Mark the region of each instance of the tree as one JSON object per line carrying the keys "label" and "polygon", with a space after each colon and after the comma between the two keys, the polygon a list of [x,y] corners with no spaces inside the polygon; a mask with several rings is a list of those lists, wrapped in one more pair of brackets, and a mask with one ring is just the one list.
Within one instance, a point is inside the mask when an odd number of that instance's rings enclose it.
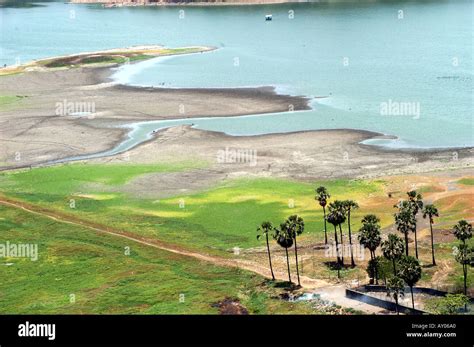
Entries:
{"label": "tree", "polygon": [[295,250],[296,265],[298,284],[300,287],[299,265],[298,264],[297,241],[297,236],[302,234],[304,231],[304,222],[302,218],[296,215],[291,215],[285,222],[281,224],[281,227],[285,229],[286,233],[294,240]]}
{"label": "tree", "polygon": [[439,215],[437,208],[432,204],[428,204],[424,207],[423,212],[423,218],[429,218],[430,231],[431,235],[431,239],[432,257],[432,265],[434,266],[436,265],[434,249],[434,241],[433,228],[432,228],[434,221],[434,217],[438,217]]}
{"label": "tree", "polygon": [[272,280],[275,281],[275,278],[272,266],[271,254],[270,253],[269,240],[268,235],[274,231],[274,228],[271,222],[263,222],[259,228],[258,227],[257,232],[260,233],[256,236],[258,241],[262,236],[265,236],[266,240],[267,250],[269,262],[270,270],[271,270]]}
{"label": "tree", "polygon": [[362,225],[359,231],[358,239],[360,244],[362,244],[365,248],[369,249],[370,253],[371,259],[375,259],[375,252],[377,248],[381,242],[381,233],[380,220],[374,215],[369,214],[362,218]]}
{"label": "tree", "polygon": [[359,206],[355,201],[351,200],[346,200],[342,202],[345,209],[347,216],[348,231],[349,237],[350,250],[351,260],[351,266],[355,268],[355,264],[353,254],[352,244],[351,225],[350,221],[351,219],[351,211],[352,211],[359,208]]}
{"label": "tree", "polygon": [[375,279],[375,284],[378,284],[378,270],[380,257],[377,257],[370,260],[369,261],[367,266],[366,271],[369,276],[370,280],[371,279],[370,283],[371,285]]}
{"label": "tree", "polygon": [[453,232],[456,238],[462,242],[464,245],[468,239],[472,238],[472,224],[469,223],[465,220],[460,220],[453,228]]}
{"label": "tree", "polygon": [[457,314],[459,310],[466,306],[469,301],[468,297],[462,294],[448,294],[444,297],[440,298],[434,298],[428,301],[425,306],[427,310],[433,313],[442,315],[451,314],[449,315]]}
{"label": "tree", "polygon": [[421,277],[422,271],[419,261],[415,258],[410,256],[405,256],[400,259],[399,264],[399,269],[398,276],[405,281],[406,284],[410,287],[412,302],[412,307],[415,308],[414,301],[413,286],[419,281]]}
{"label": "tree", "polygon": [[324,186],[319,186],[315,191],[316,193],[315,200],[317,200],[322,208],[323,208],[324,224],[325,240],[325,244],[327,244],[328,243],[327,238],[327,226],[326,213],[326,209],[327,201],[329,200],[330,196],[330,195],[327,190]]}
{"label": "tree", "polygon": [[289,281],[290,285],[292,283],[291,279],[290,266],[289,260],[288,249],[289,248],[293,245],[293,240],[292,238],[287,232],[284,224],[280,224],[280,229],[275,229],[276,233],[275,231],[274,237],[278,244],[285,249],[287,262],[287,268]]}
{"label": "tree", "polygon": [[396,312],[398,316],[399,314],[399,308],[398,306],[399,298],[404,296],[404,283],[402,279],[396,276],[395,276],[391,278],[390,278],[387,285],[387,295],[388,295],[394,298],[396,305]]}
{"label": "tree", "polygon": [[366,215],[362,218],[361,223],[370,224],[380,224],[380,220],[376,215],[372,214],[367,214],[369,215]]}
{"label": "tree", "polygon": [[465,220],[460,220],[453,228],[453,232],[456,238],[462,242],[459,246],[454,248],[454,256],[456,261],[462,265],[464,281],[464,295],[467,295],[467,273],[468,265],[472,265],[474,263],[473,250],[465,242],[471,238],[472,238],[472,225]]}
{"label": "tree", "polygon": [[464,243],[459,245],[459,247],[455,247],[454,252],[455,260],[462,265],[464,281],[464,295],[467,295],[467,275],[468,265],[472,265],[474,262],[473,250],[466,244]]}
{"label": "tree", "polygon": [[339,249],[339,245],[337,231],[337,226],[345,221],[345,217],[341,210],[337,208],[331,203],[329,206],[329,212],[327,216],[326,217],[327,221],[334,226],[334,233],[336,246],[337,262],[339,264],[343,264],[343,257],[341,261],[341,259]]}
{"label": "tree", "polygon": [[416,217],[418,213],[423,207],[422,195],[418,193],[414,190],[407,192],[407,193],[409,199],[408,201],[411,207],[411,210],[413,214],[413,227],[412,231],[414,232],[415,236],[415,251],[416,259],[418,259],[417,237],[417,224]]}
{"label": "tree", "polygon": [[395,234],[389,234],[387,240],[383,242],[381,246],[384,257],[392,261],[394,276],[398,275],[397,274],[396,265],[396,261],[402,257],[404,250],[403,240]]}
{"label": "tree", "polygon": [[408,256],[408,233],[414,230],[415,219],[413,213],[411,209],[411,205],[406,201],[402,201],[395,207],[399,207],[399,212],[395,213],[394,217],[397,230],[404,234],[405,242],[405,248],[406,256]]}
{"label": "tree", "polygon": [[376,274],[379,278],[383,279],[385,286],[387,286],[387,279],[394,275],[393,274],[392,265],[391,261],[383,257],[379,256],[373,258],[377,261],[377,265]]}
{"label": "tree", "polygon": [[339,200],[335,200],[335,201],[329,204],[329,210],[332,211],[337,211],[339,231],[340,231],[340,242],[341,248],[340,246],[341,254],[341,263],[343,266],[344,262],[344,245],[342,229],[342,224],[344,224],[346,220],[346,211],[343,202]]}

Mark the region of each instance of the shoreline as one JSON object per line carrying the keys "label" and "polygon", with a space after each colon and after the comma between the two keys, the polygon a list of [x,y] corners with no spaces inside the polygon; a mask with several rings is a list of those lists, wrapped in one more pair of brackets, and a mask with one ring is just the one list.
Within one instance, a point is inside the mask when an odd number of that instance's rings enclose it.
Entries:
{"label": "shoreline", "polygon": [[[5,144],[0,152],[0,168],[35,165],[68,157],[105,151],[115,146],[126,138],[126,130],[111,127],[117,124],[130,124],[141,121],[208,117],[226,117],[253,114],[263,114],[287,111],[291,104],[295,110],[308,110],[310,98],[277,94],[273,87],[233,89],[177,89],[138,87],[111,83],[110,76],[114,73],[113,69],[121,65],[116,60],[123,61],[123,56],[132,57],[146,53],[151,58],[175,53],[186,54],[212,50],[215,47],[189,47],[173,49],[157,46],[137,46],[94,52],[89,52],[42,59],[18,66],[9,67],[0,69],[1,78],[5,82],[0,85],[0,95],[11,95],[14,101],[9,107],[0,107],[0,121],[9,125],[0,132],[0,141]],[[55,114],[55,104],[62,102],[89,103],[94,105],[94,113],[89,117],[77,117],[66,114]],[[81,64],[89,58],[101,59],[101,64]],[[20,163],[14,161],[15,153],[22,153]],[[186,105],[186,110],[182,112],[181,105]],[[51,141],[51,130],[55,141]],[[102,59],[107,59],[105,65]]]}
{"label": "shoreline", "polygon": [[[244,88],[191,88],[141,87],[111,83],[111,77],[120,63],[81,66],[81,60],[103,54],[116,57],[117,53],[135,54],[147,52],[155,57],[164,52],[169,55],[170,49],[159,46],[136,46],[136,47],[84,53],[38,60],[42,62],[73,62],[79,65],[72,67],[48,68],[30,63],[26,65],[40,66],[39,69],[25,69],[22,73],[3,76],[5,83],[0,86],[0,95],[21,95],[21,100],[11,109],[0,109],[0,122],[5,122],[11,127],[0,132],[0,142],[6,143],[0,155],[0,171],[39,165],[81,156],[90,156],[110,151],[127,139],[130,131],[122,126],[132,126],[137,123],[153,121],[242,116],[249,117],[288,111],[288,106],[292,105],[295,111],[309,110],[311,98],[277,94],[274,87]],[[372,156],[376,155],[424,157],[430,158],[458,151],[464,156],[472,148],[426,149],[398,149],[360,143],[361,141],[387,135],[366,130],[348,129],[325,129],[243,136],[235,136],[204,130],[192,129],[200,133],[203,141],[220,135],[236,141],[266,141],[270,144],[276,138],[284,142],[296,136],[313,136],[315,141],[310,141],[312,147],[325,146],[324,139],[332,134],[341,134],[340,144],[351,147],[355,151],[367,151]],[[92,102],[96,106],[92,116],[54,115],[54,103],[65,100]],[[157,139],[162,132],[158,131],[150,139],[140,143],[127,152],[143,147]],[[22,153],[21,163],[13,160],[15,153]],[[212,47],[192,47],[199,50],[212,50]],[[185,112],[179,111],[182,105],[186,106]],[[182,55],[190,51],[179,51]],[[171,128],[182,128],[178,125]]]}
{"label": "shoreline", "polygon": [[[365,140],[384,135],[373,131],[345,128],[335,129],[302,130],[300,131],[237,136],[230,135],[225,132],[197,129],[190,125],[176,125],[160,129],[151,134],[149,138],[128,149],[112,154],[88,158],[65,158],[59,159],[54,162],[41,162],[36,164],[11,167],[0,167],[0,172],[12,172],[17,170],[83,163],[104,163],[123,162],[123,154],[136,152],[141,154],[136,157],[141,157],[143,153],[148,152],[147,147],[158,147],[161,138],[171,132],[182,131],[184,135],[194,134],[201,139],[218,139],[226,143],[232,141],[246,143],[241,148],[247,147],[246,142],[251,141],[275,143],[275,138],[296,138],[300,136],[317,138],[318,137],[327,138],[336,135],[340,140],[340,147],[355,150],[359,148],[368,154],[363,161],[371,161],[376,157],[385,154],[389,157],[383,157],[383,161],[388,161],[392,158],[403,159],[403,165],[408,171],[396,171],[401,168],[394,168],[378,173],[370,173],[372,166],[363,177],[350,177],[358,179],[405,174],[415,174],[441,171],[460,170],[472,169],[474,164],[472,160],[474,152],[474,147],[464,147],[444,149],[428,149],[424,150],[404,149],[392,149],[379,146],[367,145],[360,143]],[[133,130],[133,124],[116,129],[130,129],[124,132],[122,137],[115,139],[116,147],[128,138],[129,132]],[[421,164],[425,162],[431,162],[432,167],[419,170],[409,169],[413,165]],[[453,161],[451,157],[454,151],[460,157]],[[336,174],[333,178],[348,178],[344,175]],[[322,153],[327,160],[333,153]],[[93,156],[104,152],[89,153],[88,156]],[[137,163],[146,163],[147,160],[143,161],[138,158]],[[443,165],[449,161],[454,165]],[[114,146],[106,151],[113,150]],[[316,139],[316,143],[322,142]],[[183,145],[185,150],[187,146]]]}

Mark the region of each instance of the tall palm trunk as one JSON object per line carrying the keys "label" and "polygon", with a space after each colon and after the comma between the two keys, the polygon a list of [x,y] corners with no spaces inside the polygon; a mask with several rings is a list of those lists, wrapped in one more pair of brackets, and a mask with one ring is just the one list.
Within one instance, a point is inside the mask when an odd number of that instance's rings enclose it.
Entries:
{"label": "tall palm trunk", "polygon": [[418,259],[418,255],[417,242],[417,231],[416,224],[414,228],[415,240],[415,253],[416,259]]}
{"label": "tall palm trunk", "polygon": [[398,294],[395,298],[396,306],[396,312],[398,316],[399,314],[398,299]]}
{"label": "tall palm trunk", "polygon": [[324,221],[324,225],[325,239],[325,244],[327,245],[328,242],[327,237],[327,224],[326,217],[325,206],[323,206]]}
{"label": "tall palm trunk", "polygon": [[288,249],[289,248],[285,247],[287,262],[287,268],[289,279],[289,283],[292,283],[291,279],[290,268],[289,257],[288,253]]}
{"label": "tall palm trunk", "polygon": [[[467,296],[467,264],[463,264],[463,268],[464,282],[464,295]],[[467,311],[467,303],[465,303],[464,307],[464,311]]]}
{"label": "tall palm trunk", "polygon": [[344,244],[343,239],[342,228],[341,224],[339,224],[340,236],[341,252],[341,257],[342,265],[344,265]]}
{"label": "tall palm trunk", "polygon": [[432,221],[430,216],[430,224],[431,240],[432,256],[432,265],[434,266],[436,265],[434,251],[434,238],[433,236]]}
{"label": "tall palm trunk", "polygon": [[414,300],[413,288],[411,285],[410,288],[412,301],[412,305],[413,309],[415,309]]}
{"label": "tall palm trunk", "polygon": [[275,281],[275,278],[272,266],[272,263],[271,258],[269,245],[268,234],[266,234],[266,238],[267,250],[269,261],[270,271],[271,269],[272,280]]}
{"label": "tall palm trunk", "polygon": [[377,285],[379,284],[378,279],[378,269],[376,265],[375,272],[375,284]]}
{"label": "tall palm trunk", "polygon": [[467,295],[467,264],[463,264],[463,268],[464,282],[464,295],[468,296]]}
{"label": "tall palm trunk", "polygon": [[337,261],[338,264],[342,263],[341,262],[339,251],[339,247],[337,231],[336,225],[334,225],[334,231],[336,247]]}
{"label": "tall palm trunk", "polygon": [[350,216],[350,210],[348,213],[348,227],[349,239],[350,247],[351,263],[351,267],[355,267],[354,257],[353,257],[352,240],[351,233]]}
{"label": "tall palm trunk", "polygon": [[394,274],[395,277],[397,273],[396,270],[396,263],[395,259],[392,259]]}
{"label": "tall palm trunk", "polygon": [[404,233],[405,237],[405,251],[407,257],[408,255],[408,231],[407,231]]}
{"label": "tall palm trunk", "polygon": [[300,287],[300,279],[299,272],[298,257],[297,246],[296,235],[294,238],[295,248],[295,252],[296,264],[297,276],[298,284]]}

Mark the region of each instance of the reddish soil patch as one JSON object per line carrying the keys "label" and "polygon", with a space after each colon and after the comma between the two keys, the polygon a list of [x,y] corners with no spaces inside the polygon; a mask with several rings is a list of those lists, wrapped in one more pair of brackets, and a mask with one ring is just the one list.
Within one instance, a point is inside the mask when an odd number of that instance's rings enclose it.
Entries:
{"label": "reddish soil patch", "polygon": [[214,304],[212,304],[212,307],[216,307],[219,308],[219,314],[224,315],[248,315],[249,313],[247,309],[242,305],[238,299],[225,298],[224,300]]}

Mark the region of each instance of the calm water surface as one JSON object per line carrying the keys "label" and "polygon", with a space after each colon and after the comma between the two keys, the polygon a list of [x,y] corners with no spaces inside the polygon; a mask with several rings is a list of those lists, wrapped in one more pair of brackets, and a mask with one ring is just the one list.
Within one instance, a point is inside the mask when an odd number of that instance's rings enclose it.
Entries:
{"label": "calm water surface", "polygon": [[[371,143],[395,147],[444,147],[473,146],[473,1],[447,1],[385,1],[367,3],[313,4],[291,4],[274,6],[194,8],[184,8],[184,19],[179,8],[125,8],[105,9],[95,5],[72,5],[59,2],[47,2],[33,7],[1,8],[0,64],[9,64],[45,57],[135,45],[160,44],[172,47],[191,45],[208,45],[218,47],[214,52],[147,61],[118,69],[115,76],[120,81],[131,84],[176,87],[235,87],[273,85],[280,92],[298,95],[327,97],[314,103],[311,111],[259,116],[192,120],[196,127],[241,135],[320,129],[342,128],[363,129],[397,136],[397,140],[379,140]],[[191,121],[150,122],[135,130],[129,144],[133,145],[154,129]],[[397,114],[395,106],[410,105],[403,114]],[[263,16],[268,13],[273,13],[273,22],[265,22]],[[389,103],[392,108],[388,113],[381,112],[381,108]]]}

